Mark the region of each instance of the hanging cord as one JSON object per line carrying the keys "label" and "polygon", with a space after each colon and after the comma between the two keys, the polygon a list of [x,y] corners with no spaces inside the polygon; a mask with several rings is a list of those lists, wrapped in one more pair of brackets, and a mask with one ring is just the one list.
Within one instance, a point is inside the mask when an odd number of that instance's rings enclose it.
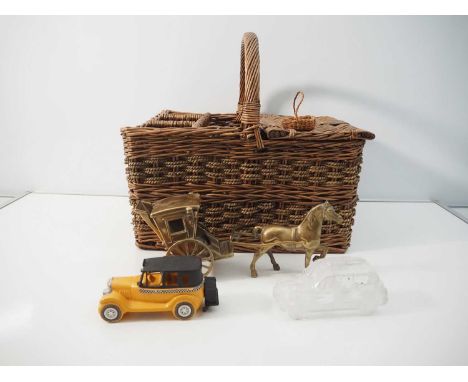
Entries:
{"label": "hanging cord", "polygon": [[[298,115],[299,109],[304,99],[304,94],[302,91],[298,91],[295,96],[293,102],[293,107],[294,115],[297,121],[299,119]],[[300,100],[297,106],[296,107],[296,102],[298,98],[299,96],[300,98]]]}
{"label": "hanging cord", "polygon": [[304,94],[302,91],[298,91],[295,96],[293,100],[293,108],[294,116],[283,119],[282,127],[289,129],[294,129],[299,131],[303,131],[312,130],[315,128],[315,117],[311,116],[299,116],[299,111],[300,107],[304,100]]}

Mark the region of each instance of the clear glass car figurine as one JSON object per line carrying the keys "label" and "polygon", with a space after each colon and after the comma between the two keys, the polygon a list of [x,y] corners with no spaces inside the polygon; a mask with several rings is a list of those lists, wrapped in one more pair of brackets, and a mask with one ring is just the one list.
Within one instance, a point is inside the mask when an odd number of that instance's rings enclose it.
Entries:
{"label": "clear glass car figurine", "polygon": [[309,318],[326,315],[369,314],[373,313],[379,305],[387,303],[387,291],[378,275],[364,259],[345,255],[337,256],[331,256],[313,263],[300,275],[288,280],[280,281],[275,285],[273,293],[281,309],[288,312],[290,316],[295,319]]}

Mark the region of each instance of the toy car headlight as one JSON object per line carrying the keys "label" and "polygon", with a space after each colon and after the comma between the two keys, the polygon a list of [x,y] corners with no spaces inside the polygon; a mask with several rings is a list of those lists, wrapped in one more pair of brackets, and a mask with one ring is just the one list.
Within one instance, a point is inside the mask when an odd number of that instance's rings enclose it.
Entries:
{"label": "toy car headlight", "polygon": [[107,283],[107,287],[103,290],[103,295],[110,294],[112,291],[112,279],[113,278],[109,279]]}

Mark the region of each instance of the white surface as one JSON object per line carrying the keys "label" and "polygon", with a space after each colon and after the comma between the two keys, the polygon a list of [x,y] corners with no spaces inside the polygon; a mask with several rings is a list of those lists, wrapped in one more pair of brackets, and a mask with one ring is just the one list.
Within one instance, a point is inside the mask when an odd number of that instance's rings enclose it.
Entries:
{"label": "white surface", "polygon": [[17,194],[24,190],[97,194],[126,194],[120,126],[139,124],[165,108],[188,111],[233,112],[237,105],[240,39],[244,31],[255,31],[259,34],[261,53],[261,99],[263,111],[291,114],[291,101],[296,91],[302,89],[307,96],[300,112],[318,115],[333,115],[376,133],[377,139],[367,145],[359,196],[364,199],[436,199],[455,204],[468,204],[468,152],[465,147],[468,139],[466,100],[468,96],[468,23],[466,17],[1,17],[0,22],[0,128],[2,139],[7,143],[0,152],[0,192]]}
{"label": "white surface", "polygon": [[11,197],[5,197],[1,196],[0,199],[0,207],[9,202],[13,199],[15,198]]}
{"label": "white surface", "polygon": [[467,218],[468,220],[468,207],[457,207],[452,209],[459,213],[463,216]]}
{"label": "white surface", "polygon": [[248,267],[252,255],[242,254],[215,264],[220,296],[220,306],[187,322],[179,322],[164,314],[130,315],[118,324],[107,324],[97,314],[97,302],[109,276],[138,274],[143,258],[156,254],[135,249],[131,230],[129,201],[123,197],[91,197],[30,194],[0,211],[0,364],[324,364],[468,364],[468,292],[467,283],[468,261],[468,226],[438,206],[426,203],[359,203],[351,254],[364,258],[374,266],[388,289],[390,301],[373,316],[294,321],[275,306],[271,290],[276,282],[302,270],[304,256],[287,254],[276,255],[282,270],[274,273],[266,256],[258,262],[259,279],[250,279]]}

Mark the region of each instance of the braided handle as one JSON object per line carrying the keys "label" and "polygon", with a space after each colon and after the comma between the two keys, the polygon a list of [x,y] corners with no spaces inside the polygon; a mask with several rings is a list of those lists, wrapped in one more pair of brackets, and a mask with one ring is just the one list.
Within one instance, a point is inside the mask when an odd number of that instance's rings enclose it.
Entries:
{"label": "braided handle", "polygon": [[260,101],[259,97],[260,83],[260,63],[258,39],[255,33],[248,32],[243,35],[241,47],[240,76],[240,90],[237,114],[237,119],[244,125],[254,125],[259,123],[260,119]]}

